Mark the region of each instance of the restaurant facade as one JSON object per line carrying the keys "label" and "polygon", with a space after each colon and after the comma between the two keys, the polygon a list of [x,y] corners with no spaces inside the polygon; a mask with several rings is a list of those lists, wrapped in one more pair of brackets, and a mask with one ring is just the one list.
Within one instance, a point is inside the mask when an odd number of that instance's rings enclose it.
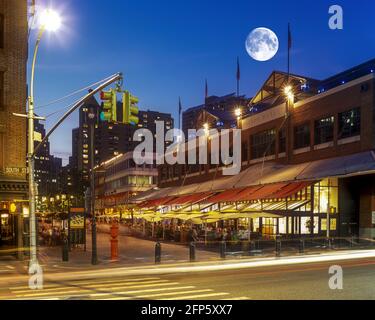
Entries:
{"label": "restaurant facade", "polygon": [[[204,226],[211,225],[245,230],[260,237],[272,238],[278,235],[289,237],[344,237],[356,235],[367,238],[375,238],[375,126],[374,79],[375,59],[322,81],[300,76],[286,74],[282,72],[273,72],[253,99],[250,106],[240,106],[254,111],[240,120],[239,125],[242,130],[242,172],[235,176],[223,176],[224,164],[166,165],[159,166],[159,187],[137,196],[132,200],[137,206],[137,217],[147,216],[148,221],[182,221],[187,224]],[[210,151],[210,138],[207,142]]]}

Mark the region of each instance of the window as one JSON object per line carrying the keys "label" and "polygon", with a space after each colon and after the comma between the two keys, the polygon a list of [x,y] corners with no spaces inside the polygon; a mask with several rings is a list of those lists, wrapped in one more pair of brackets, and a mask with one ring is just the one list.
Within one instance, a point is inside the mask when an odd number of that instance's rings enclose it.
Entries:
{"label": "window", "polygon": [[296,126],[294,129],[294,149],[296,149],[305,148],[310,146],[310,129],[309,124],[303,124],[305,125]]}
{"label": "window", "polygon": [[329,206],[331,215],[338,213],[338,179],[326,179],[314,185],[314,214],[326,214]]}
{"label": "window", "polygon": [[5,30],[4,14],[0,14],[0,48],[3,49],[4,47]]}
{"label": "window", "polygon": [[334,116],[322,119],[315,121],[314,127],[315,133],[315,144],[317,145],[333,141],[334,129]]}
{"label": "window", "polygon": [[4,72],[1,72],[0,70],[0,110],[4,110],[5,109],[4,102]]}
{"label": "window", "polygon": [[244,142],[243,144],[242,142],[242,162],[244,162],[248,160],[248,142]]}
{"label": "window", "polygon": [[0,133],[0,172],[4,171],[4,134]]}
{"label": "window", "polygon": [[339,114],[339,130],[338,139],[342,139],[355,136],[360,135],[361,129],[361,112],[359,107]]}
{"label": "window", "polygon": [[283,128],[279,131],[279,148],[278,152],[281,153],[287,152],[286,151],[286,130],[287,129]]}
{"label": "window", "polygon": [[251,136],[251,158],[254,159],[262,158],[262,157],[275,154],[275,137],[276,133],[274,129],[270,130],[268,130]]}

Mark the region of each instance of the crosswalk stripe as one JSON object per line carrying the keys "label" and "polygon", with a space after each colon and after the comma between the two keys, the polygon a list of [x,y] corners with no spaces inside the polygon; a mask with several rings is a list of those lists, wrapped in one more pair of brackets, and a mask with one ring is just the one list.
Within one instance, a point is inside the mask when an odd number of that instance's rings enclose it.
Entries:
{"label": "crosswalk stripe", "polygon": [[109,293],[92,294],[89,296],[93,297],[110,296],[117,294],[115,295],[122,295],[133,294],[142,293],[161,292],[186,289],[192,289],[196,287],[192,286],[184,286],[182,287],[178,287],[162,288],[154,289],[136,290],[128,291]]}
{"label": "crosswalk stripe", "polygon": [[[161,278],[155,277],[149,277],[145,278],[131,279],[127,279],[124,281],[129,282],[135,282],[153,280],[158,280]],[[94,282],[89,280],[82,281],[73,281],[68,284],[81,285],[91,285],[96,282]],[[113,283],[115,284],[120,282],[116,280],[111,279],[113,280],[97,280],[97,283]],[[24,286],[20,286],[10,287],[11,290],[15,290],[30,289],[28,288],[30,287],[22,285]],[[44,285],[44,288],[54,288],[60,286],[61,288],[61,284],[47,284],[49,285]]]}
{"label": "crosswalk stripe", "polygon": [[[118,297],[114,298],[116,294],[117,295],[127,295],[141,293],[163,292],[177,290],[182,290],[193,289],[196,287],[192,286],[183,286],[181,287],[161,288],[155,289],[151,289],[135,290],[123,292],[104,293],[92,294],[86,294],[87,296],[91,298],[102,297],[106,296],[110,298],[100,299],[98,300],[122,300],[128,297]],[[68,299],[69,298],[73,298],[80,297],[84,296],[82,290],[81,292],[73,295],[68,295]],[[67,296],[61,295],[59,296],[53,297],[49,297],[48,299],[58,300],[59,298],[66,298]],[[40,298],[40,300],[45,300],[46,298]],[[23,300],[19,298],[18,298],[17,300]]]}
{"label": "crosswalk stripe", "polygon": [[229,293],[222,292],[224,293],[219,293],[205,294],[197,295],[183,296],[170,298],[164,300],[183,300],[194,299],[201,298],[214,297],[218,296],[229,295]]}
{"label": "crosswalk stripe", "polygon": [[[129,286],[135,286],[134,282],[122,282],[124,283],[110,284],[101,284],[81,285],[82,289],[92,289],[90,288],[99,289],[104,289],[125,288]],[[48,288],[44,287],[43,290],[48,290],[49,292],[62,290],[65,289],[70,290],[75,288],[76,289],[81,289],[77,286],[79,285],[72,284],[69,286],[65,286],[57,287],[59,286]],[[144,284],[149,284],[164,283],[169,281],[167,280],[151,280],[153,281],[149,281],[139,282],[143,285]],[[30,288],[26,290],[13,290],[14,293],[21,293],[30,292]]]}
{"label": "crosswalk stripe", "polygon": [[[203,289],[201,290],[195,290],[183,291],[171,292],[156,294],[140,295],[136,295],[132,297],[114,297],[103,299],[98,299],[101,300],[125,300],[140,299],[151,298],[167,296],[180,295],[186,294],[190,294],[195,293],[195,294],[207,292],[211,292],[214,290],[210,289]],[[150,300],[154,300],[156,299],[152,299]]]}
{"label": "crosswalk stripe", "polygon": [[[169,283],[160,283],[143,285],[129,286],[123,287],[124,289],[149,288],[157,286],[162,286],[175,285],[180,284],[177,282],[173,282]],[[80,293],[89,293],[95,290],[95,288],[91,288],[93,289],[73,290],[68,291],[54,292],[55,296],[64,296],[69,293],[69,294]],[[51,295],[51,292],[40,292],[40,293],[18,294],[15,295],[18,297],[41,297]],[[122,288],[118,288],[116,289],[120,289]]]}

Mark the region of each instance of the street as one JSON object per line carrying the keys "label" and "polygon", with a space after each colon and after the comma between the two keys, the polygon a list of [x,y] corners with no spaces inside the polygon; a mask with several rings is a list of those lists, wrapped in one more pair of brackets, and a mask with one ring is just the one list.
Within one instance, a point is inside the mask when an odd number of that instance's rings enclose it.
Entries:
{"label": "street", "polygon": [[[304,264],[232,269],[222,271],[188,272],[190,267],[182,268],[177,272],[160,271],[164,267],[147,267],[133,274],[128,274],[127,269],[115,268],[111,269],[111,274],[98,271],[88,271],[78,274],[68,271],[64,273],[46,276],[43,290],[31,291],[28,287],[27,277],[17,276],[0,279],[0,299],[49,299],[56,300],[61,299],[114,300],[196,300],[275,300],[308,300],[375,299],[375,290],[373,284],[375,280],[375,258],[366,258],[329,262],[323,262]],[[328,285],[329,276],[328,270],[331,265],[340,265],[344,272],[344,290],[331,290]]]}

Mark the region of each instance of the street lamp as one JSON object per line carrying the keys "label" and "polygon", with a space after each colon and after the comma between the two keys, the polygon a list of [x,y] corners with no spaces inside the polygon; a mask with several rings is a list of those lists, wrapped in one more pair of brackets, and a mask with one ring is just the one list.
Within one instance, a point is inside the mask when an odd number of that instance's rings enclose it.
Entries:
{"label": "street lamp", "polygon": [[30,94],[28,100],[29,103],[28,108],[28,157],[29,179],[29,195],[30,217],[29,224],[30,222],[30,267],[36,266],[38,265],[37,254],[37,242],[36,227],[35,204],[36,187],[34,179],[34,169],[35,165],[34,152],[34,120],[38,118],[34,114],[34,84],[36,60],[41,39],[45,31],[57,31],[61,24],[61,20],[58,14],[54,11],[50,9],[46,9],[40,16],[39,21],[39,31],[36,43],[32,62],[30,86]]}
{"label": "street lamp", "polygon": [[239,107],[235,110],[235,115],[237,119],[237,127],[240,128],[240,123],[242,115],[242,109],[243,108]]}

